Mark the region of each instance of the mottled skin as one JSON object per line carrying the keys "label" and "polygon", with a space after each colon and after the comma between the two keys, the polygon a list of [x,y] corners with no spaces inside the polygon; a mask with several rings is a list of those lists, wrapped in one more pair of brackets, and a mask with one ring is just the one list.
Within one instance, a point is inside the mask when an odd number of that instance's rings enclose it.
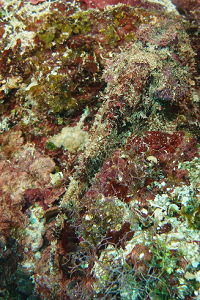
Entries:
{"label": "mottled skin", "polygon": [[[107,83],[107,87],[103,96],[104,101],[96,116],[92,127],[90,131],[90,136],[86,144],[84,153],[79,158],[79,166],[73,177],[66,193],[61,203],[61,207],[65,207],[69,201],[78,200],[87,188],[89,178],[93,177],[95,173],[95,168],[100,165],[107,151],[113,149],[113,145],[120,142],[123,144],[130,132],[139,132],[145,130],[173,130],[177,127],[175,120],[178,114],[183,114],[182,107],[187,107],[191,102],[189,95],[190,89],[191,72],[194,65],[194,54],[190,46],[185,47],[185,43],[187,36],[180,24],[170,19],[166,19],[162,21],[157,20],[148,25],[142,26],[138,29],[137,33],[138,39],[135,43],[131,43],[126,47],[112,60],[107,61],[107,67],[104,72],[103,78]],[[169,115],[173,118],[173,122],[169,119]]]}

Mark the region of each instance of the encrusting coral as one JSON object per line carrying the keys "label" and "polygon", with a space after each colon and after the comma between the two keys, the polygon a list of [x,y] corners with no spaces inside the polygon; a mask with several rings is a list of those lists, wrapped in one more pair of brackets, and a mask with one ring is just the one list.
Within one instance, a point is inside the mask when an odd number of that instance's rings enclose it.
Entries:
{"label": "encrusting coral", "polygon": [[199,139],[199,91],[198,0],[194,5],[192,14],[189,13],[190,0],[184,4],[185,10],[181,11],[178,1],[174,2],[187,20],[180,16],[171,3],[164,5],[142,1],[93,1],[83,0],[70,2],[62,1],[30,1],[4,0],[0,5],[2,9],[0,13],[0,86],[0,146],[0,188],[1,192],[0,203],[0,299],[69,299],[120,299],[125,300],[156,299],[200,299],[199,244],[200,240]]}

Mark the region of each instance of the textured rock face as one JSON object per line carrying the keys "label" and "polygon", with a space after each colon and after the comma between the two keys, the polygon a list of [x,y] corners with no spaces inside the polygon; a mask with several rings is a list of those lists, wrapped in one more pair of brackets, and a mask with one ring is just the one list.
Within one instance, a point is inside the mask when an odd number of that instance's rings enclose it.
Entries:
{"label": "textured rock face", "polygon": [[199,74],[200,66],[200,49],[199,44],[200,46],[200,40],[198,32],[199,32],[200,26],[200,4],[198,0],[189,0],[185,1],[179,0],[172,0],[173,4],[174,4],[181,15],[184,15],[184,18],[189,21],[188,26],[188,31],[190,35],[190,41],[193,48],[196,54],[196,67]]}
{"label": "textured rock face", "polygon": [[[91,159],[94,161],[101,158],[104,154],[103,148],[108,148],[110,142],[115,143],[121,135],[123,138],[129,134],[129,131],[135,132],[138,125],[142,133],[145,129],[158,130],[165,128],[176,129],[177,114],[190,114],[189,107],[193,106],[195,110],[191,113],[194,114],[196,110],[191,101],[190,94],[191,88],[190,83],[194,66],[194,53],[190,45],[185,47],[187,36],[180,24],[170,19],[155,22],[157,23],[143,26],[138,28],[136,35],[139,39],[134,43],[129,43],[120,54],[116,54],[113,60],[110,60],[103,74],[103,78],[107,83],[104,96],[104,101],[94,121],[94,125],[91,129],[91,134],[87,143],[85,151],[80,159],[84,161],[85,167],[79,171],[83,173],[91,166]],[[152,33],[152,39],[149,37],[148,32]]]}
{"label": "textured rock face", "polygon": [[[7,299],[74,299],[179,299],[189,300],[199,296],[199,237],[200,219],[199,188],[199,95],[198,36],[192,32],[194,23],[184,23],[178,14],[167,13],[161,5],[140,1],[125,1],[115,6],[105,6],[119,3],[115,1],[83,1],[70,3],[65,1],[34,1],[30,3],[15,0],[1,3],[0,46],[1,53],[0,62],[0,145],[0,265],[0,297]],[[196,24],[198,15],[195,6],[193,11]]]}
{"label": "textured rock face", "polygon": [[191,0],[184,1],[180,0],[172,0],[173,4],[175,4],[179,12],[186,15],[186,17],[198,23],[199,25],[200,19],[200,4],[198,0],[193,1]]}

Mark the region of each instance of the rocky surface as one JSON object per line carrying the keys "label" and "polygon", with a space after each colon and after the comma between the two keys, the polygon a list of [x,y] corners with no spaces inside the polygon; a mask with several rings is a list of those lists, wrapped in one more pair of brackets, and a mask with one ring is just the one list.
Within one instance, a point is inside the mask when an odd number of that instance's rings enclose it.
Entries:
{"label": "rocky surface", "polygon": [[200,298],[199,247],[200,243],[199,134],[199,103],[200,99],[199,76],[199,2],[173,1],[177,8],[171,4],[141,1],[30,1],[0,0],[1,9],[0,16],[0,134],[0,229],[0,299],[106,299],[182,299],[187,300]]}

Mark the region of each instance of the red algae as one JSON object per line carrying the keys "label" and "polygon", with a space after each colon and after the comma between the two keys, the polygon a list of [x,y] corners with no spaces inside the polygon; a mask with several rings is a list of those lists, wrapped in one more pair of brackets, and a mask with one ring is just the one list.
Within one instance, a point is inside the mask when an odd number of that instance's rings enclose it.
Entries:
{"label": "red algae", "polygon": [[[0,50],[0,171],[0,258],[1,262],[0,279],[0,298],[35,299],[125,299],[194,299],[200,295],[199,272],[200,185],[199,130],[199,90],[198,1],[194,2],[191,14],[191,2],[176,1],[177,8],[184,14],[187,21],[180,15],[167,12],[164,6],[140,0],[70,1],[45,1],[31,0],[27,2],[14,1],[1,3]],[[81,146],[75,147],[77,140]]]}

